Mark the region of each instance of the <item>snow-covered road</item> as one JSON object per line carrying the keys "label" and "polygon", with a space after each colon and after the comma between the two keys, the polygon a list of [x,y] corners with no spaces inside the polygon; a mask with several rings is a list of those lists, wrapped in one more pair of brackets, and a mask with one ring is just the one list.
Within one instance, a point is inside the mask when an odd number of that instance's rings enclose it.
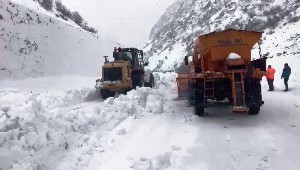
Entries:
{"label": "snow-covered road", "polygon": [[295,86],[290,93],[284,93],[279,90],[271,93],[264,90],[263,93],[265,104],[258,116],[250,116],[230,113],[228,108],[208,109],[209,114],[204,118],[199,118],[193,115],[193,107],[187,107],[186,101],[176,99],[175,73],[168,73],[160,76],[154,89],[146,88],[141,88],[132,91],[126,96],[122,95],[115,99],[111,98],[104,101],[98,97],[93,88],[95,78],[90,78],[74,76],[53,77],[19,80],[2,80],[0,86],[0,169],[72,169],[127,170],[206,170],[235,169],[239,170],[248,169],[260,169],[267,170],[276,169],[300,169],[300,163],[300,105],[299,96],[300,92]]}

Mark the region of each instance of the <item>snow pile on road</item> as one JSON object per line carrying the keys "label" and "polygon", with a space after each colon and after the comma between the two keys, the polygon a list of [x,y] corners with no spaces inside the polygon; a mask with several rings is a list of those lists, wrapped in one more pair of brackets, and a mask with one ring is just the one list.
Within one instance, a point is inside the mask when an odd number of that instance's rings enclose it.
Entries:
{"label": "snow pile on road", "polygon": [[100,65],[104,60],[100,57],[111,52],[108,47],[113,46],[108,43],[103,43],[104,39],[94,34],[84,31],[73,23],[70,23],[58,18],[52,13],[48,12],[42,8],[38,8],[36,3],[31,0],[17,1],[23,5],[7,0],[1,0],[0,3],[0,62],[0,79],[9,78],[15,78],[32,76],[55,75],[71,74],[90,75],[96,75],[99,71]]}
{"label": "snow pile on road", "polygon": [[[122,95],[115,99],[110,98],[101,103],[100,99],[89,100],[92,95],[100,95],[94,93],[95,89],[86,89],[50,92],[46,91],[21,91],[17,89],[7,88],[2,87],[0,91],[0,144],[1,148],[0,163],[0,168],[25,169],[81,169],[88,165],[90,159],[97,153],[102,153],[110,145],[106,135],[122,123],[126,121],[133,121],[139,119],[148,114],[152,114],[156,115],[168,112],[174,112],[173,106],[168,104],[167,101],[176,97],[175,88],[175,82],[169,80],[174,78],[175,74],[167,78],[161,77],[157,85],[156,89],[142,88],[129,92],[128,95]],[[126,129],[118,129],[117,137],[126,133]],[[167,91],[170,95],[165,95]]]}
{"label": "snow pile on road", "polygon": [[[198,118],[193,115],[193,108],[188,106],[186,100],[177,100],[175,73],[155,74],[156,84],[155,88],[139,88],[117,98],[109,98],[104,101],[98,98],[91,84],[95,83],[94,78],[86,79],[80,77],[48,78],[55,84],[44,87],[43,83],[47,77],[34,79],[34,83],[42,85],[39,87],[35,86],[33,91],[29,88],[31,79],[23,80],[25,87],[18,88],[14,85],[20,81],[7,80],[0,84],[0,169],[53,169],[62,170],[66,169],[133,170],[174,170],[185,169],[189,170],[208,169],[212,170],[225,169],[296,169],[300,167],[300,161],[296,158],[300,157],[299,144],[300,138],[298,134],[300,125],[299,107],[300,103],[297,99],[300,90],[295,89],[288,93],[276,91],[270,93],[263,87],[263,97],[265,104],[258,116],[251,116],[230,113],[229,108],[218,109],[214,108],[208,109],[209,115],[204,118]],[[66,84],[71,84],[78,81],[78,85],[66,90],[64,86],[60,87],[57,83]],[[80,83],[87,82],[85,87]]]}

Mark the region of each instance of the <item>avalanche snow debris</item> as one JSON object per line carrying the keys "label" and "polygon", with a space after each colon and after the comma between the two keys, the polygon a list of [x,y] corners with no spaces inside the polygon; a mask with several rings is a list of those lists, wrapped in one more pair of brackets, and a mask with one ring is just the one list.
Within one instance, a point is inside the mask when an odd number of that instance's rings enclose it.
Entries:
{"label": "avalanche snow debris", "polygon": [[[228,119],[227,114],[217,110],[203,119],[197,118],[193,113],[192,108],[187,107],[187,102],[183,100],[176,100],[176,73],[156,74],[155,78],[157,82],[155,88],[139,88],[117,98],[110,98],[104,101],[100,100],[86,100],[95,88],[66,90],[62,87],[58,90],[43,91],[35,92],[19,90],[6,89],[16,82],[5,82],[6,86],[1,83],[0,98],[0,149],[0,168],[5,169],[112,169],[120,170],[143,169],[157,170],[162,169],[223,169],[227,167],[235,169],[268,169],[285,167],[289,164],[290,170],[300,166],[300,162],[295,158],[299,157],[298,146],[299,138],[296,134],[299,120],[298,111],[293,105],[297,103],[298,89],[285,96],[278,95],[279,92],[270,93],[266,98],[266,107],[262,107],[262,114],[258,117],[251,117],[229,114],[235,119]],[[228,128],[221,128],[225,121]],[[215,164],[215,160],[223,160]],[[38,78],[41,82],[45,78]],[[296,101],[290,104],[290,100]],[[281,105],[277,106],[280,100]],[[78,80],[83,78],[79,76]]]}
{"label": "avalanche snow debris", "polygon": [[[1,155],[0,167],[5,169],[11,167],[18,169],[35,168],[39,167],[43,169],[80,169],[88,164],[89,159],[93,155],[95,150],[100,153],[104,151],[105,143],[99,143],[99,139],[105,138],[105,134],[114,129],[129,118],[143,117],[146,114],[152,113],[155,114],[164,112],[162,105],[165,99],[175,97],[171,95],[165,96],[166,89],[173,91],[170,87],[168,79],[162,78],[158,83],[159,89],[141,88],[131,91],[126,95],[121,95],[117,98],[109,98],[102,103],[94,102],[85,104],[86,99],[93,89],[71,90],[53,93],[47,92],[38,92],[40,93],[12,91],[4,89],[0,90],[0,137]],[[166,155],[156,160],[155,166],[160,167],[167,167],[170,158]],[[116,134],[123,136],[128,132],[125,128],[121,128]],[[74,161],[74,164],[66,164],[67,161]],[[78,154],[82,155],[77,159]],[[172,88],[176,88],[173,84]],[[115,139],[110,140],[115,142]]]}

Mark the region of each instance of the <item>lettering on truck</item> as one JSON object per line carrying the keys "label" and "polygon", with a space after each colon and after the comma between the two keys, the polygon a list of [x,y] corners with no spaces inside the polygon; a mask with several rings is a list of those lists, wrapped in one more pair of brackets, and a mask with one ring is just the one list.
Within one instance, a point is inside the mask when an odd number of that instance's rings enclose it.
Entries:
{"label": "lettering on truck", "polygon": [[232,40],[226,39],[222,40],[218,40],[218,44],[221,46],[225,46],[236,45],[242,45],[243,44],[243,40],[240,38],[239,38]]}

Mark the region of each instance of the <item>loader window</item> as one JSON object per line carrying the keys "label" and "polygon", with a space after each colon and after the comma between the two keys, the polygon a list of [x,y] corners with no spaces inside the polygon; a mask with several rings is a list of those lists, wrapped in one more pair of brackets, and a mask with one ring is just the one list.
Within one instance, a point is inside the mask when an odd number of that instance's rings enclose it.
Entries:
{"label": "loader window", "polygon": [[124,51],[126,52],[122,52],[122,59],[128,61],[132,60],[133,58],[132,57],[132,53],[130,52]]}

